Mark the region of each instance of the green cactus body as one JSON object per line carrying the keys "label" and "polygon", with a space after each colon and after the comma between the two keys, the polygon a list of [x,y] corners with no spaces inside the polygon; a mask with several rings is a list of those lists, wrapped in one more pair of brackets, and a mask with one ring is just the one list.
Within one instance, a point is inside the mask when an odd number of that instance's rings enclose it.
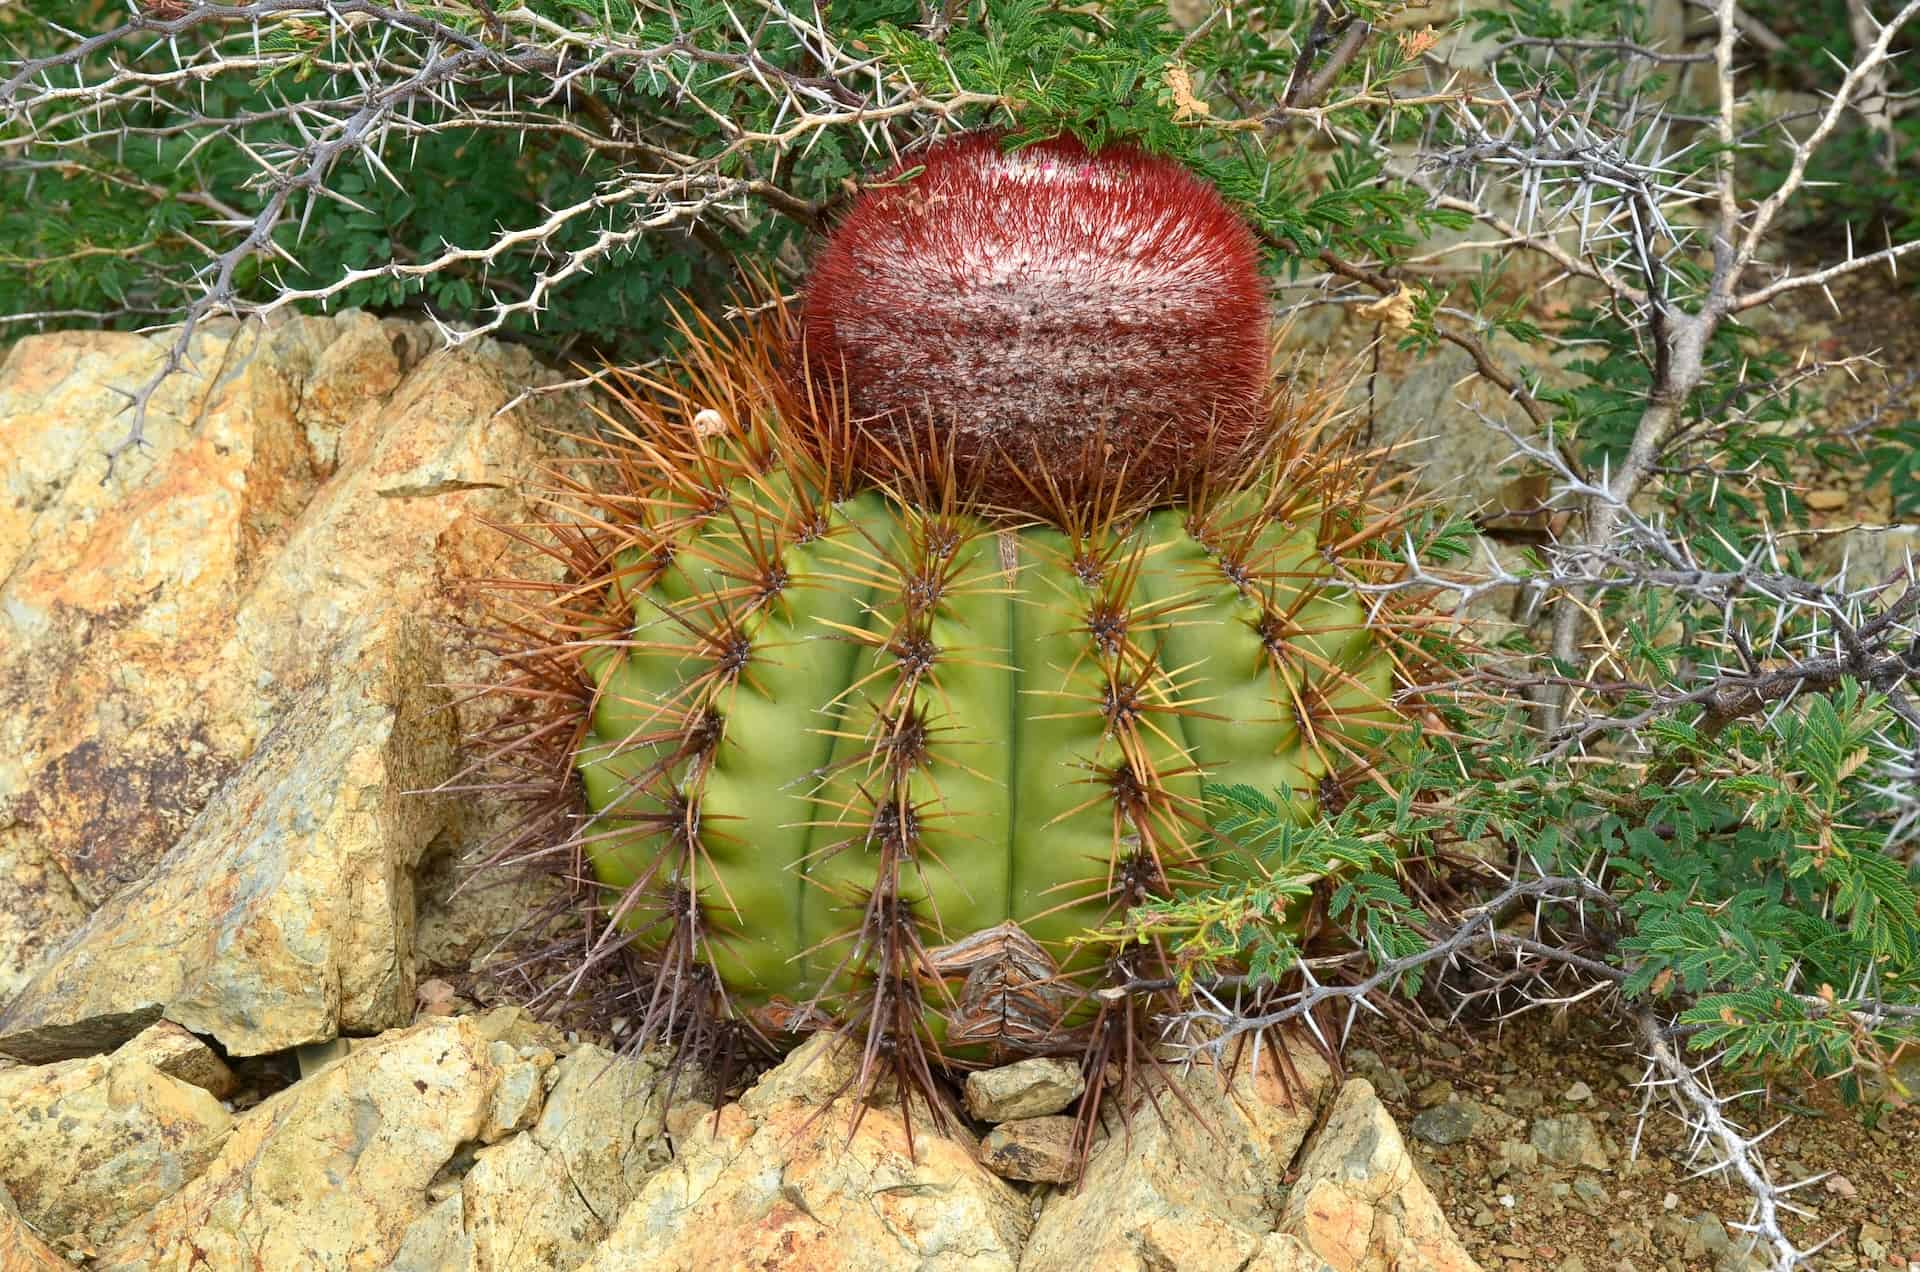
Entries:
{"label": "green cactus body", "polygon": [[[1084,939],[1145,898],[1209,885],[1258,866],[1210,833],[1201,782],[1236,782],[1290,793],[1299,816],[1310,815],[1324,786],[1362,772],[1395,728],[1396,644],[1361,596],[1336,578],[1345,540],[1365,534],[1309,484],[1289,490],[1280,471],[1225,501],[1103,518],[1085,532],[991,521],[936,498],[898,499],[874,489],[829,498],[794,462],[737,438],[715,439],[632,484],[649,528],[609,557],[601,596],[608,638],[588,644],[581,663],[592,692],[590,724],[574,758],[592,815],[581,837],[597,878],[620,898],[611,911],[642,950],[680,941],[714,971],[730,1011],[783,1029],[805,1005],[840,1020],[878,984],[912,996],[925,1033],[956,1047],[1029,1044],[1080,1018],[1108,951]],[[1027,961],[1027,1012],[1015,1026],[1006,984],[984,984],[966,942],[990,933],[1002,981],[1009,944]]]}

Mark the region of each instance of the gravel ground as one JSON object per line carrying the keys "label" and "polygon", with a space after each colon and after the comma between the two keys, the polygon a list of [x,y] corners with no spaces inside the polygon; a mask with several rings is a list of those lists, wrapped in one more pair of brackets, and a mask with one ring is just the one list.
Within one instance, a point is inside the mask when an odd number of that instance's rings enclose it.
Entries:
{"label": "gravel ground", "polygon": [[[1416,1158],[1469,1250],[1489,1272],[1683,1272],[1765,1267],[1738,1254],[1742,1236],[1731,1227],[1746,1217],[1746,1195],[1717,1178],[1696,1178],[1687,1129],[1658,1098],[1643,1112],[1642,1068],[1624,1030],[1593,1014],[1557,1017],[1542,1009],[1496,1026],[1420,1036],[1380,1028],[1357,1033],[1345,1057],[1350,1073],[1371,1079],[1399,1120]],[[1831,1089],[1775,1087],[1770,1103],[1752,1100],[1741,1108],[1748,1127],[1789,1119],[1769,1142],[1769,1164],[1782,1181],[1829,1173],[1827,1179],[1795,1194],[1811,1212],[1790,1233],[1803,1246],[1831,1237],[1815,1268],[1904,1271],[1920,1266],[1920,1108],[1848,1109]]]}

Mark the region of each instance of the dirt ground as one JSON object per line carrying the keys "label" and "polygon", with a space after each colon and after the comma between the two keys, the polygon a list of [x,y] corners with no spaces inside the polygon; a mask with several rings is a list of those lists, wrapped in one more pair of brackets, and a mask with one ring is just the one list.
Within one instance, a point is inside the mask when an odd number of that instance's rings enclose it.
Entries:
{"label": "dirt ground", "polygon": [[[1542,1009],[1508,1021],[1436,1034],[1386,1027],[1357,1030],[1346,1056],[1349,1073],[1373,1079],[1464,1244],[1489,1272],[1686,1272],[1763,1266],[1740,1259],[1737,1223],[1747,1218],[1748,1195],[1719,1177],[1696,1174],[1715,1159],[1691,1152],[1690,1134],[1671,1104],[1639,1087],[1645,1071],[1625,1028],[1580,1007],[1560,1018]],[[1884,1269],[1901,1272],[1920,1266],[1920,1106],[1847,1108],[1831,1088],[1775,1088],[1770,1099],[1745,1101],[1739,1119],[1749,1130],[1787,1119],[1767,1143],[1769,1166],[1780,1183],[1832,1172],[1793,1197],[1811,1213],[1792,1222],[1789,1234],[1803,1247],[1831,1239],[1813,1265],[1822,1269]]]}

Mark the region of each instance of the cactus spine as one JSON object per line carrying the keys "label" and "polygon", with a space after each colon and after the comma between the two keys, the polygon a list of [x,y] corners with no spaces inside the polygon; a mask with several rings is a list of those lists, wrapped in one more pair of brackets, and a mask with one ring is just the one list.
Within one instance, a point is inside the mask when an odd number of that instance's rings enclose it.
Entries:
{"label": "cactus spine", "polygon": [[[1063,362],[1046,369],[1034,394],[987,395],[1032,450],[1014,467],[1008,438],[985,450],[952,412],[886,404],[815,358],[854,328],[826,323],[838,275],[830,271],[798,315],[777,303],[744,328],[693,319],[673,374],[615,374],[604,429],[559,493],[577,512],[540,539],[566,575],[551,586],[519,582],[511,596],[546,595],[512,624],[508,697],[522,704],[488,748],[568,831],[538,846],[533,831],[500,854],[556,856],[593,896],[580,971],[614,960],[628,967],[639,1035],[726,1036],[766,1047],[822,1026],[852,1029],[865,1039],[869,1080],[883,1065],[923,1085],[940,1062],[1082,1047],[1096,1066],[1147,1010],[1139,995],[1091,992],[1165,969],[1162,952],[1101,939],[1130,907],[1258,871],[1213,834],[1202,782],[1237,782],[1284,793],[1301,819],[1353,783],[1377,780],[1376,764],[1411,727],[1399,691],[1419,680],[1422,617],[1398,594],[1360,589],[1400,574],[1391,554],[1412,512],[1379,506],[1373,458],[1336,443],[1328,398],[1303,396],[1261,371],[1256,412],[1212,400],[1190,418],[1177,409],[1185,381],[1092,429],[1047,430]],[[1116,394],[1154,379],[1152,333],[1128,327]],[[1232,258],[1209,228],[1201,261]],[[1239,276],[1228,270],[1222,313],[1234,314]],[[1080,164],[1096,187],[1111,169]]]}

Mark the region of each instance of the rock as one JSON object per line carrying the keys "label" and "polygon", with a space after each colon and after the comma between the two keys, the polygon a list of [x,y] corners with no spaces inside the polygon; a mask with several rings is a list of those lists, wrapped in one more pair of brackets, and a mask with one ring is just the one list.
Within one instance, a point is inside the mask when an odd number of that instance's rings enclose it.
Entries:
{"label": "rock", "polygon": [[1490,1168],[1491,1177],[1497,1180],[1512,1172],[1528,1173],[1538,1168],[1540,1158],[1539,1152],[1532,1144],[1511,1140],[1502,1140],[1496,1148],[1497,1159]]}
{"label": "rock", "polygon": [[353,1040],[342,1037],[335,1037],[324,1041],[302,1044],[293,1048],[300,1077],[303,1081],[312,1078],[337,1061],[345,1059],[353,1051]]}
{"label": "rock", "polygon": [[[357,1045],[349,1055],[242,1115],[218,1158],[198,1178],[123,1229],[93,1266],[103,1270],[201,1266],[331,1269],[569,1269],[579,1264],[666,1154],[661,1138],[661,1089],[655,1067],[584,1046],[555,1061],[553,1048],[513,1010],[435,1019]],[[543,1071],[540,1112],[529,1128],[489,1147],[481,1143],[485,1128],[511,1121],[524,1102],[508,1076],[521,1064]]]}
{"label": "rock", "polygon": [[19,1214],[5,1187],[0,1187],[0,1270],[7,1272],[70,1272],[71,1266],[38,1236]]}
{"label": "rock", "polygon": [[436,651],[417,623],[393,621],[353,632],[329,660],[329,676],[302,696],[149,876],[110,898],[0,1016],[0,1052],[38,1062],[110,1047],[161,1016],[218,1040],[231,1055],[256,1055],[409,1021],[414,1007],[411,869],[443,820],[448,798],[419,793],[452,776],[456,743]]}
{"label": "rock", "polygon": [[713,1114],[685,1119],[672,1164],[652,1177],[584,1268],[597,1272],[644,1268],[652,1272],[744,1267],[871,1272],[908,1267],[945,1270],[1017,1268],[1029,1222],[1022,1198],[975,1160],[975,1148],[957,1128],[957,1110],[947,1110],[954,1135],[935,1130],[931,1108],[914,1097],[911,1131],[898,1101],[879,1097],[866,1109],[838,1093],[858,1062],[858,1051],[837,1038],[820,1034],[762,1079],[745,1097]]}
{"label": "rock", "polygon": [[1491,1120],[1487,1115],[1490,1111],[1476,1101],[1462,1100],[1434,1106],[1417,1115],[1410,1124],[1411,1133],[1423,1141],[1443,1146],[1459,1143],[1472,1137]]}
{"label": "rock", "polygon": [[1893,1232],[1885,1226],[1868,1221],[1861,1224],[1857,1241],[1860,1253],[1866,1258],[1876,1261],[1886,1260],[1890,1252],[1890,1244],[1894,1238]]}
{"label": "rock", "polygon": [[1607,1168],[1609,1159],[1604,1141],[1590,1118],[1582,1114],[1568,1114],[1560,1116],[1536,1118],[1530,1132],[1530,1141],[1543,1159],[1558,1166],[1569,1167],[1583,1166],[1603,1170]]}
{"label": "rock", "polygon": [[[558,876],[506,868],[477,874],[471,871],[470,850],[498,841],[518,813],[504,800],[461,800],[455,805],[445,830],[426,850],[417,874],[416,891],[419,899],[415,945],[420,968],[484,972],[492,959],[511,962],[511,954],[498,955],[499,946],[558,897],[565,885]],[[473,717],[482,709],[494,709],[497,704],[463,704],[463,731],[474,737]],[[431,1013],[448,1014],[451,995],[422,1004]]]}
{"label": "rock", "polygon": [[1915,569],[1920,567],[1920,525],[1896,525],[1881,527],[1862,527],[1819,539],[1808,554],[1814,563],[1838,575],[1842,586],[1850,590],[1872,588],[1880,590],[1873,603],[1880,608],[1895,602],[1911,584]]}
{"label": "rock", "polygon": [[533,1048],[518,1048],[502,1040],[489,1045],[488,1060],[501,1071],[479,1136],[485,1143],[492,1144],[530,1125],[541,1110],[544,1098],[544,1078],[556,1059],[552,1052]]}
{"label": "rock", "polygon": [[235,1076],[222,1059],[200,1039],[179,1025],[163,1020],[147,1028],[122,1047],[116,1055],[122,1058],[135,1058],[149,1064],[159,1072],[205,1090],[217,1098],[224,1098],[232,1094],[237,1084]]}
{"label": "rock", "polygon": [[[792,1102],[825,1107],[854,1087],[861,1059],[856,1049],[840,1045],[832,1034],[817,1034],[757,1080],[738,1102],[748,1118],[762,1118]],[[899,1095],[890,1074],[884,1074],[877,1086],[873,1097],[878,1103],[893,1100]]]}
{"label": "rock", "polygon": [[1591,1089],[1584,1081],[1576,1081],[1565,1091],[1562,1098],[1566,1101],[1571,1103],[1590,1102],[1595,1098]]}
{"label": "rock", "polygon": [[[1540,502],[1547,489],[1525,461],[1515,459],[1518,450],[1511,438],[1484,422],[1482,413],[1529,438],[1535,430],[1527,416],[1503,391],[1477,375],[1470,356],[1448,344],[1418,357],[1396,374],[1379,377],[1382,395],[1375,412],[1373,436],[1380,444],[1396,443],[1395,461],[1417,468],[1420,487],[1448,501],[1463,514],[1478,514],[1488,522],[1506,525],[1544,523]],[[1562,379],[1546,350],[1502,341],[1494,355],[1510,370],[1533,381]]]}
{"label": "rock", "polygon": [[[1285,1053],[1263,1046],[1258,1067],[1243,1053],[1229,1083],[1209,1064],[1146,1078],[1155,1097],[1136,1109],[1124,1130],[1110,1126],[1094,1145],[1077,1191],[1050,1196],[1039,1215],[1022,1266],[1023,1272],[1076,1272],[1177,1267],[1183,1270],[1238,1269],[1257,1253],[1283,1194],[1286,1169],[1313,1124],[1316,1106],[1333,1079],[1321,1055],[1303,1040],[1290,1038]],[[1178,1083],[1179,1091],[1163,1089],[1166,1082]]]}
{"label": "rock", "polygon": [[1355,1047],[1345,1051],[1343,1059],[1348,1071],[1354,1075],[1367,1078],[1374,1086],[1381,1099],[1396,1102],[1406,1100],[1410,1093],[1409,1083],[1400,1072],[1386,1063],[1376,1052],[1370,1049]]}
{"label": "rock", "polygon": [[131,1044],[116,1054],[0,1071],[0,1181],[26,1220],[53,1239],[74,1235],[97,1244],[199,1175],[215,1157],[233,1129],[233,1118],[209,1091],[160,1071],[145,1058],[154,1048]]}
{"label": "rock", "polygon": [[1769,1266],[1769,1260],[1756,1250],[1750,1237],[1731,1235],[1720,1218],[1710,1212],[1702,1212],[1691,1219],[1673,1215],[1663,1216],[1655,1226],[1656,1248],[1664,1252],[1678,1253],[1687,1261],[1687,1268],[1710,1268],[1717,1272],[1744,1272]]}
{"label": "rock", "polygon": [[996,1123],[1060,1113],[1084,1092],[1086,1084],[1078,1063],[1064,1059],[1035,1057],[1002,1067],[972,1072],[966,1078],[964,1094],[968,1114],[983,1122]]}
{"label": "rock", "polygon": [[[522,488],[544,451],[536,430],[577,420],[574,408],[548,396],[500,418],[497,410],[525,384],[548,378],[524,352],[488,342],[422,359],[424,328],[350,312],[328,318],[203,323],[191,346],[193,365],[163,380],[147,411],[146,447],[126,453],[105,485],[105,450],[126,431],[125,396],[151,378],[174,334],[63,333],[20,339],[0,366],[0,1003],[15,993],[92,911],[147,874],[324,668],[324,654],[349,628],[383,610],[432,618],[461,618],[458,579],[493,572],[503,539],[482,522],[526,520]],[[480,655],[455,650],[449,678],[471,679]]]}
{"label": "rock", "polygon": [[1004,1122],[983,1138],[980,1158],[988,1169],[1003,1178],[1034,1182],[1065,1183],[1076,1177],[1076,1163],[1073,1148],[1077,1119],[1063,1116],[1044,1116]]}
{"label": "rock", "polygon": [[517,1056],[505,1064],[482,1127],[482,1138],[514,1108],[524,1107],[512,1081],[516,1067],[538,1073],[544,1094],[529,1130],[493,1147],[480,1149],[455,1191],[410,1228],[392,1267],[427,1272],[462,1268],[482,1272],[516,1272],[520,1269],[573,1269],[586,1260],[651,1174],[670,1159],[662,1139],[657,1070],[592,1047],[581,1047],[554,1063],[551,1052],[494,1042],[489,1057],[501,1060],[503,1047]]}
{"label": "rock", "polygon": [[666,1111],[664,1124],[670,1142],[676,1146],[688,1142],[698,1129],[698,1123],[703,1119],[712,1120],[716,1117],[717,1107],[708,1101],[697,1099],[687,1099],[676,1102]]}
{"label": "rock", "polygon": [[1269,1233],[1242,1272],[1334,1272],[1331,1266],[1301,1243],[1298,1238],[1287,1234]]}
{"label": "rock", "polygon": [[1417,1267],[1426,1272],[1465,1272],[1478,1267],[1457,1240],[1410,1156],[1392,1119],[1365,1079],[1352,1079],[1342,1087],[1330,1115],[1306,1148],[1298,1168],[1298,1179],[1286,1198],[1277,1230],[1293,1235],[1338,1272],[1382,1272]]}

